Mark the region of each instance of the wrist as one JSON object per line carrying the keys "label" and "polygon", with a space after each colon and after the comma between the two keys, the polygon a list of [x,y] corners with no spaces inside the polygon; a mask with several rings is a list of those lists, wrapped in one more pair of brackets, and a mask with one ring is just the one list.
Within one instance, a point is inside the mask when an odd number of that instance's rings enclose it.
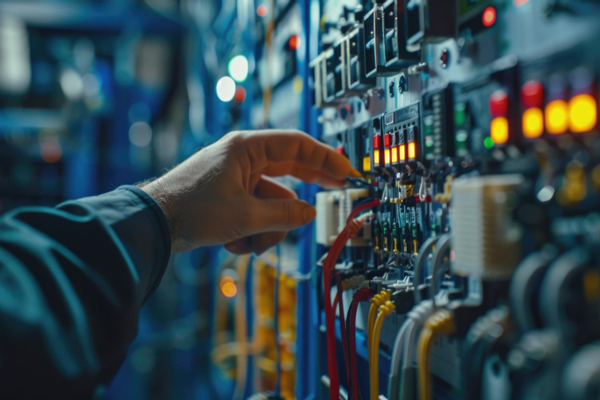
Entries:
{"label": "wrist", "polygon": [[178,219],[176,217],[170,196],[168,191],[163,189],[162,186],[158,180],[148,180],[135,185],[145,192],[155,200],[159,205],[166,219],[170,234],[172,251],[176,250],[175,242],[179,229]]}

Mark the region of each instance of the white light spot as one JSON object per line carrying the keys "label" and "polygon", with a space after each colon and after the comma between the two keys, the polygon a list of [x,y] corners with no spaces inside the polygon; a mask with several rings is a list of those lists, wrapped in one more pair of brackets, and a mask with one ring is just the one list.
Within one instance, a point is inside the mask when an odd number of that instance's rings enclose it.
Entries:
{"label": "white light spot", "polygon": [[230,61],[228,65],[228,71],[230,75],[235,81],[239,82],[243,82],[247,78],[249,70],[249,66],[248,61],[246,57],[242,55],[234,56]]}
{"label": "white light spot", "polygon": [[144,147],[149,145],[152,139],[152,129],[146,122],[140,121],[131,125],[129,132],[129,138],[132,144],[138,147]]}
{"label": "white light spot", "polygon": [[230,102],[234,98],[236,87],[236,85],[232,78],[228,77],[222,77],[217,83],[216,88],[216,92],[219,99],[224,102]]}

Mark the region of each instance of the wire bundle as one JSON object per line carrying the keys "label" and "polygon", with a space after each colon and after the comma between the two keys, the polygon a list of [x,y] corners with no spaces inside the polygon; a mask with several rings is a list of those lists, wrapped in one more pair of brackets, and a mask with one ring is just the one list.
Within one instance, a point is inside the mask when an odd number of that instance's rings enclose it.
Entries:
{"label": "wire bundle", "polygon": [[339,391],[340,385],[336,362],[335,334],[334,330],[335,324],[335,312],[331,300],[331,276],[338,258],[347,241],[353,236],[357,235],[364,225],[364,219],[355,219],[360,212],[377,206],[381,203],[378,198],[373,200],[367,200],[356,207],[349,215],[347,221],[346,226],[337,238],[331,248],[323,264],[324,294],[324,304],[327,332],[327,346],[328,368],[330,383],[330,399],[337,399],[339,396]]}
{"label": "wire bundle", "polygon": [[356,317],[359,304],[362,302],[368,301],[374,295],[375,291],[370,288],[362,288],[354,293],[352,302],[349,309],[347,324],[348,339],[350,368],[349,379],[349,392],[351,400],[359,400],[360,396],[357,367],[356,340]]}
{"label": "wire bundle", "polygon": [[370,400],[378,400],[379,396],[379,346],[381,330],[385,319],[395,310],[395,306],[388,298],[385,303],[379,306],[379,314],[378,314],[374,325],[369,352],[370,372]]}

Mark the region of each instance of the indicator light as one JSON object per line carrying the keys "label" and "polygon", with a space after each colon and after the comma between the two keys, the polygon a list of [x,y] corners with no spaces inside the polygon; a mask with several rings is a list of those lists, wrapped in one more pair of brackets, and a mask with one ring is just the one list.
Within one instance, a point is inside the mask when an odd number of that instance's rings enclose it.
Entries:
{"label": "indicator light", "polygon": [[489,99],[489,110],[492,117],[504,117],[508,114],[509,98],[507,93],[503,90],[498,90],[492,94]]}
{"label": "indicator light", "polygon": [[394,147],[393,146],[391,154],[392,164],[397,164],[398,162],[398,146]]}
{"label": "indicator light", "polygon": [[236,90],[236,84],[232,78],[226,76],[219,79],[216,86],[216,92],[219,99],[223,102],[230,102],[234,98]]}
{"label": "indicator light", "polygon": [[390,162],[391,162],[391,158],[390,149],[385,149],[384,151],[384,155],[385,165],[388,166],[389,166]]}
{"label": "indicator light", "polygon": [[543,113],[541,109],[536,107],[527,109],[523,114],[522,121],[522,127],[523,133],[526,138],[532,139],[540,137],[543,133],[544,128],[543,117]]}
{"label": "indicator light", "polygon": [[406,146],[403,144],[399,146],[399,158],[401,162],[405,162],[406,158]]}
{"label": "indicator light", "polygon": [[524,108],[541,107],[543,103],[544,92],[543,85],[538,81],[531,80],[527,82],[522,86],[521,93],[521,101]]}
{"label": "indicator light", "polygon": [[457,126],[461,126],[465,124],[466,120],[466,104],[464,103],[458,103],[460,104],[456,104],[454,111],[455,111],[455,123]]}
{"label": "indicator light", "polygon": [[516,7],[520,7],[528,3],[530,1],[528,0],[513,0],[513,2]]}
{"label": "indicator light", "polygon": [[493,7],[487,7],[484,11],[482,15],[482,22],[485,27],[491,27],[496,22],[497,12],[496,14],[496,9]]}
{"label": "indicator light", "polygon": [[237,55],[230,60],[228,64],[228,73],[235,81],[239,82],[243,82],[247,78],[249,71],[249,65],[248,61],[246,57],[242,55]]}
{"label": "indicator light", "polygon": [[267,15],[268,11],[268,9],[266,5],[262,4],[257,7],[256,12],[259,17],[264,17]]}
{"label": "indicator light", "polygon": [[387,147],[391,146],[392,136],[391,134],[385,134],[384,137],[384,146]]}
{"label": "indicator light", "polygon": [[411,159],[415,159],[416,157],[416,147],[415,142],[409,142],[408,145],[408,158]]}
{"label": "indicator light", "polygon": [[490,137],[486,137],[484,140],[484,145],[487,149],[491,149],[494,145],[494,142],[492,138]]}
{"label": "indicator light", "polygon": [[572,98],[569,103],[569,120],[570,132],[577,133],[587,132],[595,128],[597,124],[597,104],[595,98],[588,94],[581,94]]}
{"label": "indicator light", "polygon": [[379,150],[375,149],[373,153],[374,157],[374,164],[375,166],[379,166],[380,162],[380,159]]}
{"label": "indicator light", "polygon": [[234,100],[237,102],[243,102],[246,98],[247,93],[246,92],[245,88],[241,86],[238,86],[236,89],[234,97]]}
{"label": "indicator light", "polygon": [[567,103],[563,100],[555,100],[546,105],[545,116],[545,123],[547,132],[554,135],[559,134],[565,133],[568,128],[568,107]]}
{"label": "indicator light", "polygon": [[292,50],[296,50],[299,48],[300,42],[298,35],[292,35],[288,40],[288,47]]}
{"label": "indicator light", "polygon": [[363,171],[367,172],[371,170],[371,160],[369,156],[365,156],[363,159]]}
{"label": "indicator light", "polygon": [[490,131],[491,137],[495,145],[496,144],[503,144],[508,141],[509,133],[508,120],[504,117],[497,117],[492,120],[490,127]]}
{"label": "indicator light", "polygon": [[378,134],[373,136],[373,148],[375,149],[379,149],[380,145],[380,135]]}

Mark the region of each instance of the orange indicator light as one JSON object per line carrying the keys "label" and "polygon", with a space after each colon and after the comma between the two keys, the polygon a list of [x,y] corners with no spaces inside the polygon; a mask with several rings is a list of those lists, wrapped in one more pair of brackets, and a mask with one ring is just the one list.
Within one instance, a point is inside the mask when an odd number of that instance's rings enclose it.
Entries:
{"label": "orange indicator light", "polygon": [[408,145],[408,158],[411,159],[415,159],[416,157],[416,146],[414,142],[409,142]]}
{"label": "orange indicator light", "polygon": [[384,153],[385,164],[388,165],[390,164],[391,155],[390,154],[390,149],[386,149],[385,148]]}
{"label": "orange indicator light", "polygon": [[546,129],[549,133],[554,135],[561,134],[566,132],[568,128],[568,107],[567,103],[563,100],[555,100],[546,105],[545,115]]}
{"label": "orange indicator light", "polygon": [[587,132],[595,128],[597,124],[597,104],[595,99],[591,95],[585,94],[581,94],[572,98],[569,103],[569,120],[570,132],[577,133]]}
{"label": "orange indicator light", "polygon": [[490,127],[490,135],[492,139],[495,144],[503,144],[507,142],[509,135],[509,131],[508,120],[504,117],[497,117],[492,120]]}
{"label": "orange indicator light", "polygon": [[398,147],[394,147],[393,146],[391,155],[392,161],[393,165],[394,164],[398,162]]}
{"label": "orange indicator light", "polygon": [[532,139],[540,137],[543,133],[544,127],[543,111],[539,108],[536,107],[527,109],[523,114],[522,121],[522,127],[523,133],[526,138]]}

